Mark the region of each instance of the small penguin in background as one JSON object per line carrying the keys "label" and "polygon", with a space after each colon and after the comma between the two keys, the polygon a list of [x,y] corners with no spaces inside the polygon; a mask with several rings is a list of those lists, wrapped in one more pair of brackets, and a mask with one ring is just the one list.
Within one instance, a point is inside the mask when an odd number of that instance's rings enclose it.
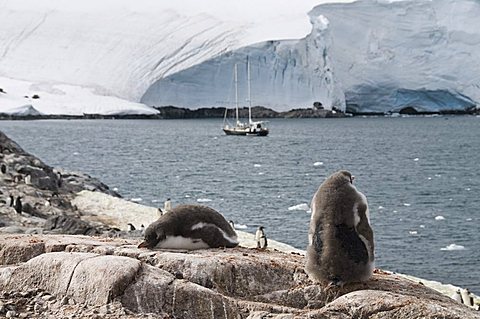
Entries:
{"label": "small penguin in background", "polygon": [[347,283],[366,281],[372,276],[374,268],[374,241],[373,232],[369,223],[369,211],[366,197],[353,186],[354,177],[349,171],[341,170],[331,175],[322,183],[312,199],[312,213],[309,231],[309,242],[306,255],[306,272],[313,280],[329,286],[342,286]]}
{"label": "small penguin in background", "polygon": [[158,208],[157,211],[157,217],[161,217],[164,213],[162,209],[160,208]]}
{"label": "small penguin in background", "polygon": [[23,209],[21,199],[23,197],[18,196],[15,201],[14,208],[17,213],[20,214],[22,213],[22,207]]}
{"label": "small penguin in background", "polygon": [[141,224],[140,229],[142,236],[145,232],[145,228],[144,224]]}
{"label": "small penguin in background", "polygon": [[460,303],[464,303],[463,302],[461,294],[460,289],[457,289],[455,293],[451,296],[451,298]]}
{"label": "small penguin in background", "polygon": [[262,249],[266,249],[268,244],[266,235],[265,235],[263,226],[259,226],[257,230],[255,235],[255,239],[257,243],[257,248]]}
{"label": "small penguin in background", "polygon": [[14,205],[15,199],[14,201],[14,196],[10,194],[9,197],[10,198],[9,207],[13,207]]}
{"label": "small penguin in background", "polygon": [[2,174],[6,174],[7,168],[5,164],[1,164],[1,169],[0,169]]}
{"label": "small penguin in background", "polygon": [[464,289],[462,289],[460,293],[461,293],[462,300],[464,305],[466,305],[472,307],[474,306],[473,301],[473,297],[470,292],[468,288]]}
{"label": "small penguin in background", "polygon": [[127,226],[128,226],[128,230],[129,232],[137,230],[136,229],[136,228],[132,223],[128,223]]}
{"label": "small penguin in background", "polygon": [[29,174],[25,176],[25,184],[27,185],[31,185],[31,175]]}
{"label": "small penguin in background", "polygon": [[162,215],[167,213],[171,211],[172,209],[171,200],[170,198],[166,198],[168,199],[164,202],[164,206]]}
{"label": "small penguin in background", "polygon": [[235,230],[235,226],[233,221],[231,220],[229,220],[229,223],[233,230]]}

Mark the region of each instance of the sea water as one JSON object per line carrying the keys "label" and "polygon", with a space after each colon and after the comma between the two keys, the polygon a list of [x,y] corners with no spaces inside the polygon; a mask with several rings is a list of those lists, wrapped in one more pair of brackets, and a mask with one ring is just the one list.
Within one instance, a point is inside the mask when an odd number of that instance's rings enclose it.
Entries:
{"label": "sea water", "polygon": [[174,205],[185,203],[198,203],[211,206],[253,234],[259,225],[264,225],[267,236],[305,250],[310,216],[309,207],[312,196],[326,177],[340,169],[346,169],[356,176],[355,186],[368,197],[371,222],[375,236],[376,267],[470,288],[475,293],[480,294],[480,172],[480,118],[468,116],[452,117],[360,118],[326,119],[276,119],[270,121],[270,135],[266,137],[238,136],[225,136],[221,130],[222,121],[217,119],[199,120],[74,120],[0,121],[0,129],[20,144],[25,150],[34,154],[50,165],[89,174],[118,190],[125,198],[160,208],[166,198],[171,198]]}

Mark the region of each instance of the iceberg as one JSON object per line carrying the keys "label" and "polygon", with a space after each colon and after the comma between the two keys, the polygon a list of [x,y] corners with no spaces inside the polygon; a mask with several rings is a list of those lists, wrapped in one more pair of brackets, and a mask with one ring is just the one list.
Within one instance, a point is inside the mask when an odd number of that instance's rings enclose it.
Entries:
{"label": "iceberg", "polygon": [[309,205],[306,203],[303,203],[289,207],[288,208],[289,211],[296,210],[300,210],[309,211],[310,209]]}

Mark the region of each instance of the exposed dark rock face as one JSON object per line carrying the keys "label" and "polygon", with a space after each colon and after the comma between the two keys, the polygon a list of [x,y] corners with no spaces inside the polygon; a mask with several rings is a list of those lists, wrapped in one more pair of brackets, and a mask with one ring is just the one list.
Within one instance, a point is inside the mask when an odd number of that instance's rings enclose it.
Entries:
{"label": "exposed dark rock face", "polygon": [[75,197],[77,192],[84,190],[97,191],[120,197],[118,193],[110,190],[107,186],[96,179],[84,174],[68,172],[60,169],[55,169],[45,164],[39,159],[25,151],[16,143],[9,138],[2,132],[0,132],[0,220],[3,225],[0,229],[0,233],[16,231],[23,232],[43,232],[45,221],[50,218],[55,221],[55,228],[50,221],[44,231],[65,232],[71,234],[99,234],[104,231],[110,231],[109,227],[88,223],[80,220],[82,212],[71,204],[71,200]]}

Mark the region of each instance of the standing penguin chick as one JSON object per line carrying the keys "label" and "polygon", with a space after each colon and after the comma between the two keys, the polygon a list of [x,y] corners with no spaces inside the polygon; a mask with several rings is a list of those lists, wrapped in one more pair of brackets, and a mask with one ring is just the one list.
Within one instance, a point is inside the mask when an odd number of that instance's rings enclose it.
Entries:
{"label": "standing penguin chick", "polygon": [[366,281],[371,277],[374,267],[374,245],[373,232],[369,223],[369,211],[366,197],[356,189],[352,182],[354,178],[349,171],[342,170],[333,174],[322,183],[312,199],[312,214],[309,232],[309,243],[306,256],[306,271],[313,280],[329,285],[339,286],[351,282]]}
{"label": "standing penguin chick", "polygon": [[23,207],[22,204],[21,200],[22,196],[21,198],[20,196],[16,198],[14,206],[15,211],[19,214],[23,213],[22,212]]}
{"label": "standing penguin chick", "polygon": [[263,226],[259,226],[257,230],[255,235],[255,239],[257,243],[257,248],[264,249],[266,249],[267,245],[268,245],[267,238],[264,232],[264,228]]}
{"label": "standing penguin chick", "polygon": [[191,250],[195,249],[224,247],[231,248],[238,246],[238,242],[236,233],[222,215],[213,209],[206,206],[198,205],[179,205],[174,208],[168,213],[161,216],[158,220],[147,227],[145,231],[145,240],[137,247],[153,248],[178,249],[186,249]]}

